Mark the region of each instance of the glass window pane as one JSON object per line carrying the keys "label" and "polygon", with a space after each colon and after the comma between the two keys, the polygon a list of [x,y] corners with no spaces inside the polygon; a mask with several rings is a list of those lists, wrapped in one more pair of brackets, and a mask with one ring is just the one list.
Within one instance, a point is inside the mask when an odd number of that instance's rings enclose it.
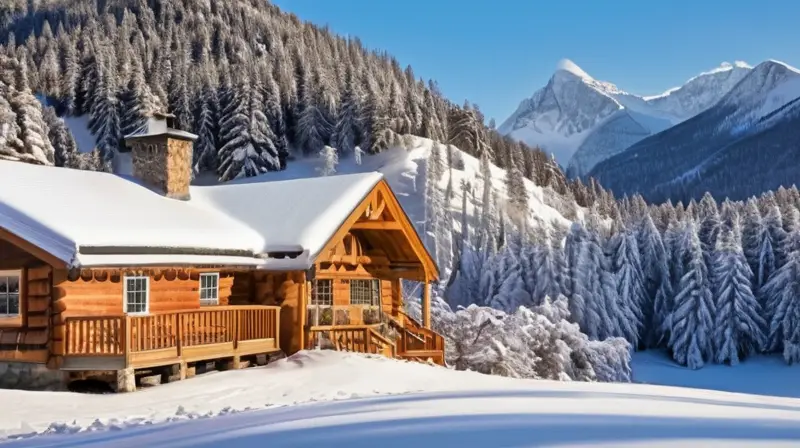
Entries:
{"label": "glass window pane", "polygon": [[7,280],[7,288],[9,293],[19,293],[19,277],[13,276],[15,277],[8,277]]}
{"label": "glass window pane", "polygon": [[8,292],[7,286],[8,280],[8,279],[9,278],[0,276],[0,294],[3,294]]}
{"label": "glass window pane", "polygon": [[0,315],[4,315],[8,314],[8,309],[7,304],[8,296],[5,294],[0,294]]}
{"label": "glass window pane", "polygon": [[13,315],[19,315],[19,294],[8,295],[8,314]]}
{"label": "glass window pane", "polygon": [[209,298],[208,297],[208,290],[206,289],[201,289],[200,294],[200,296],[201,300]]}

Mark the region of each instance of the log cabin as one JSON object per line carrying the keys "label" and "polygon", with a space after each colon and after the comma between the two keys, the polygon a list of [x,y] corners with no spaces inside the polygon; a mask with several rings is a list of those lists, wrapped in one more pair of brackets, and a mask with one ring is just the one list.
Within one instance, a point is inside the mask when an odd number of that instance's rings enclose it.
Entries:
{"label": "log cabin", "polygon": [[[265,363],[272,356],[316,348],[355,351],[444,364],[444,339],[430,328],[429,284],[439,278],[437,268],[389,185],[379,172],[277,181],[255,178],[219,185],[192,185],[192,158],[195,135],[173,128],[170,115],[155,115],[140,131],[125,137],[127,149],[112,174],[0,161],[0,387],[55,390],[68,388],[71,381],[101,377],[119,391],[135,391],[138,376],[155,373],[167,381],[186,378],[210,363],[222,369]],[[421,323],[405,314],[401,278],[423,284]]]}

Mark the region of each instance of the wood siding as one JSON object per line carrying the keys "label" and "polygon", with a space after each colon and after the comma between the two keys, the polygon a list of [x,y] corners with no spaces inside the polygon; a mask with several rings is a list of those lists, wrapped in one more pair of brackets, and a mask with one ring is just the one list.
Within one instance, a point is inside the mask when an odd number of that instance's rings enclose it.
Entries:
{"label": "wood siding", "polygon": [[16,361],[45,363],[48,359],[48,344],[50,337],[50,324],[49,326],[51,283],[51,269],[48,265],[32,268],[23,268],[21,272],[20,311],[20,318],[0,326],[0,361]]}

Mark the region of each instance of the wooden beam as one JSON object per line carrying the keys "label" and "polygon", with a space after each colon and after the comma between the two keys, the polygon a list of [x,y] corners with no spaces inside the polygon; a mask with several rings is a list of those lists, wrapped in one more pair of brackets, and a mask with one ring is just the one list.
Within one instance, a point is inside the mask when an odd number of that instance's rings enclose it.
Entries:
{"label": "wooden beam", "polygon": [[10,232],[3,228],[0,228],[0,238],[9,242],[15,246],[43,261],[54,267],[62,268],[67,266],[66,262],[44,250],[33,244]]}
{"label": "wooden beam", "polygon": [[423,285],[422,312],[422,326],[427,329],[430,329],[431,325],[431,314],[430,291],[430,285],[428,276],[426,271],[425,277],[425,281]]}
{"label": "wooden beam", "polygon": [[402,230],[402,226],[399,222],[393,221],[361,221],[355,223],[352,227],[353,230]]}

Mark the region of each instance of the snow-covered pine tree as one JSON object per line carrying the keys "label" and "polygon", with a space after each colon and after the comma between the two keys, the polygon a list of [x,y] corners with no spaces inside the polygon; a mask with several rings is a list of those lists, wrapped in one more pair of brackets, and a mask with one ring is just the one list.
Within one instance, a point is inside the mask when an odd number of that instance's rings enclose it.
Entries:
{"label": "snow-covered pine tree", "polygon": [[326,145],[319,151],[319,157],[321,161],[321,165],[317,169],[321,176],[329,176],[336,173],[336,167],[339,161],[337,150],[334,148]]}
{"label": "snow-covered pine tree", "polygon": [[426,245],[438,266],[451,254],[443,253],[443,249],[440,241],[442,234],[446,229],[443,224],[443,213],[446,206],[440,189],[438,184],[442,176],[443,168],[439,146],[438,144],[433,144],[426,163],[425,194],[425,212],[424,231],[426,239]]}
{"label": "snow-covered pine tree", "polygon": [[119,111],[117,92],[116,63],[113,54],[106,48],[101,48],[97,56],[96,66],[97,78],[97,85],[93,86],[91,104],[89,123],[89,127],[96,139],[98,149],[104,162],[108,163],[115,159],[120,147],[121,135]]}
{"label": "snow-covered pine tree", "polygon": [[609,246],[611,271],[615,275],[616,283],[616,290],[620,301],[619,308],[625,316],[613,316],[623,320],[622,327],[626,330],[620,335],[626,338],[635,348],[638,344],[638,339],[643,330],[643,314],[642,309],[650,303],[647,298],[644,283],[644,275],[635,236],[633,232],[621,229],[609,239]]}
{"label": "snow-covered pine tree", "polygon": [[60,167],[71,166],[70,162],[72,158],[77,151],[77,145],[72,134],[67,127],[63,120],[57,116],[55,108],[48,106],[43,109],[43,118],[49,130],[48,137],[54,148],[54,164]]}
{"label": "snow-covered pine tree", "polygon": [[480,177],[482,181],[481,211],[479,228],[477,234],[477,240],[476,247],[487,250],[488,253],[493,253],[495,247],[494,244],[497,238],[497,228],[495,218],[495,211],[492,206],[492,198],[493,190],[491,170],[488,154],[484,154],[481,158],[480,163]]}
{"label": "snow-covered pine tree", "polygon": [[752,273],[742,250],[738,215],[732,204],[727,200],[722,206],[721,221],[714,257],[713,270],[715,305],[715,319],[713,335],[716,362],[723,363],[737,364],[739,360],[763,349],[766,344],[764,330],[766,323],[761,316],[761,307],[753,294],[751,282]]}
{"label": "snow-covered pine tree", "polygon": [[155,104],[152,93],[146,82],[143,69],[137,58],[132,59],[131,74],[126,86],[120,97],[120,116],[121,136],[129,135],[137,131],[144,126],[146,120],[155,110]]}
{"label": "snow-covered pine tree", "polygon": [[678,285],[674,301],[674,310],[670,317],[670,335],[669,346],[675,361],[692,369],[699,369],[714,356],[712,332],[714,325],[714,305],[710,280],[704,259],[702,247],[695,224],[690,221],[682,227],[680,241],[681,247],[675,250],[686,254],[688,261]]}
{"label": "snow-covered pine tree", "polygon": [[58,37],[59,41],[59,52],[61,56],[61,64],[62,75],[60,79],[61,84],[60,88],[62,108],[65,114],[71,115],[76,113],[76,97],[78,92],[81,68],[78,59],[78,55],[75,44],[66,32],[61,32]]}
{"label": "snow-covered pine tree", "polygon": [[28,85],[27,69],[25,64],[18,64],[16,68],[17,88],[10,88],[8,92],[10,104],[16,115],[16,123],[19,129],[18,136],[22,143],[19,154],[21,160],[31,163],[45,165],[53,165],[55,160],[54,149],[48,137],[49,129],[42,115],[41,104],[31,92]]}
{"label": "snow-covered pine tree", "polygon": [[700,202],[698,210],[699,225],[698,236],[701,242],[705,256],[707,266],[711,265],[713,258],[713,253],[716,246],[716,241],[719,231],[719,209],[717,203],[709,192],[706,192]]}
{"label": "snow-covered pine tree", "polygon": [[217,138],[219,131],[219,103],[217,97],[217,91],[211,85],[207,83],[196,99],[196,115],[195,128],[197,132],[198,139],[194,146],[194,155],[193,160],[195,173],[208,172],[215,172],[218,166],[217,147]]}
{"label": "snow-covered pine tree", "polygon": [[272,140],[274,138],[267,118],[263,111],[264,106],[259,89],[252,86],[249,77],[241,75],[233,94],[231,103],[233,110],[223,116],[220,131],[220,135],[224,145],[219,151],[219,163],[218,172],[220,181],[226,181],[239,178],[252,176],[280,169],[277,151]]}
{"label": "snow-covered pine tree", "polygon": [[0,82],[0,160],[6,160],[17,161],[21,160],[26,161],[27,158],[32,158],[30,155],[24,152],[24,145],[22,141],[19,137],[21,131],[17,121],[17,117],[15,112],[6,98],[10,93],[10,88],[6,85]]}
{"label": "snow-covered pine tree", "polygon": [[794,231],[787,236],[786,253],[786,261],[782,267],[775,272],[763,288],[763,293],[767,299],[767,305],[772,311],[769,322],[769,350],[782,350],[785,361],[790,364],[800,362],[800,231]]}
{"label": "snow-covered pine tree", "polygon": [[274,135],[273,142],[277,152],[281,171],[286,168],[289,151],[287,132],[286,116],[281,105],[281,94],[279,86],[272,75],[270,65],[265,65],[263,72],[263,91],[264,111]]}
{"label": "snow-covered pine tree", "polygon": [[303,82],[303,96],[300,102],[301,111],[297,125],[296,132],[298,136],[298,141],[304,152],[309,153],[318,153],[326,143],[328,137],[332,131],[332,125],[326,118],[323,109],[321,94],[317,92],[317,85],[315,81],[319,79],[319,75],[315,78],[308,72]]}
{"label": "snow-covered pine tree", "polygon": [[512,247],[506,246],[492,258],[490,265],[491,269],[485,271],[484,280],[488,296],[486,303],[490,307],[508,312],[514,312],[520,307],[530,303],[530,297],[525,289],[519,261]]}
{"label": "snow-covered pine tree", "polygon": [[561,239],[555,228],[558,224],[554,222],[549,226],[543,226],[540,231],[544,234],[543,238],[535,243],[530,252],[531,263],[529,275],[533,277],[532,282],[532,305],[541,305],[546,297],[557,297],[565,293],[565,279],[568,275],[566,262],[561,244]]}
{"label": "snow-covered pine tree", "polygon": [[521,164],[521,154],[511,151],[511,165],[507,168],[505,181],[509,207],[511,215],[518,220],[517,224],[521,226],[525,226],[528,218],[528,207],[529,196],[523,175],[519,167]]}
{"label": "snow-covered pine tree", "polygon": [[345,88],[336,119],[335,127],[332,138],[332,144],[343,154],[352,154],[356,145],[361,142],[357,140],[358,128],[358,118],[361,114],[360,108],[361,98],[361,94],[359,85],[354,78],[351,68],[348,66],[346,74]]}
{"label": "snow-covered pine tree", "polygon": [[[643,325],[646,334],[642,335],[648,345],[654,346],[663,335],[657,328],[663,328],[663,323],[670,309],[668,301],[671,290],[669,283],[669,269],[667,259],[667,255],[662,238],[649,214],[645,214],[641,221],[635,224],[637,244],[642,270],[643,285],[645,293],[640,308],[642,313]],[[656,307],[657,297],[660,302]]]}
{"label": "snow-covered pine tree", "polygon": [[362,115],[359,121],[359,126],[362,132],[361,141],[360,145],[367,153],[374,154],[381,152],[389,147],[391,134],[389,119],[387,112],[387,101],[372,74],[368,73],[365,76],[366,95],[365,97],[366,105],[362,110]]}

